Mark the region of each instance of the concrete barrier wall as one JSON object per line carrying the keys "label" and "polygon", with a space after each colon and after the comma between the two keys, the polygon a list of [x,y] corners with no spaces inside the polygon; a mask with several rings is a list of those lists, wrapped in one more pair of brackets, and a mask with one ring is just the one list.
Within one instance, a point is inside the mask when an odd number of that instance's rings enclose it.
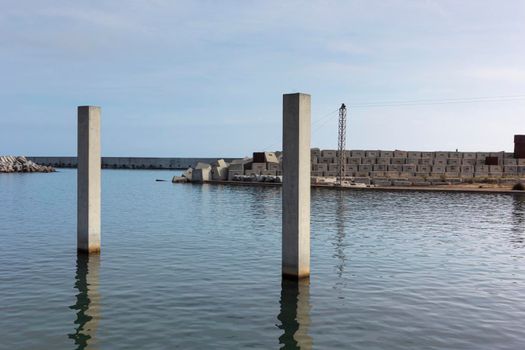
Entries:
{"label": "concrete barrier wall", "polygon": [[[102,157],[101,163],[102,168],[119,169],[185,169],[190,166],[194,167],[199,162],[212,163],[222,158],[160,158],[138,157]],[[77,157],[28,157],[26,158],[38,164],[49,165],[59,168],[77,168]],[[228,162],[234,158],[223,158]]]}

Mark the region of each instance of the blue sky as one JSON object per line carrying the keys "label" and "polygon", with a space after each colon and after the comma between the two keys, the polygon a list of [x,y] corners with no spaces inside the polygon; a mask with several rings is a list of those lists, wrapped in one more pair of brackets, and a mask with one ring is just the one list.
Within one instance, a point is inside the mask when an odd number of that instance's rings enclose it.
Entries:
{"label": "blue sky", "polygon": [[[352,149],[460,150],[512,150],[514,133],[525,133],[525,1],[423,1],[163,1],[110,1],[0,0],[0,154],[47,155],[76,155],[76,106],[89,104],[102,106],[102,148],[105,156],[243,156],[257,150],[280,148],[282,93],[301,91],[312,95],[313,147],[337,148],[337,120],[335,111],[343,101],[350,107],[347,146]],[[429,100],[438,102],[456,99],[499,96],[519,96],[505,101],[395,105],[398,101]],[[382,103],[382,107],[366,105]]]}

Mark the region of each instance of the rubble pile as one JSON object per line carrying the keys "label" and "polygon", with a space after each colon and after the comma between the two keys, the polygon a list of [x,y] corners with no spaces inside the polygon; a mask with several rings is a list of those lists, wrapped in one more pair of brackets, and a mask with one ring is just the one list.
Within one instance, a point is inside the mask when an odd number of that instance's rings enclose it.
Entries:
{"label": "rubble pile", "polygon": [[53,172],[56,170],[50,166],[45,166],[37,164],[23,156],[0,156],[0,173],[5,173],[24,172],[28,173],[33,172]]}

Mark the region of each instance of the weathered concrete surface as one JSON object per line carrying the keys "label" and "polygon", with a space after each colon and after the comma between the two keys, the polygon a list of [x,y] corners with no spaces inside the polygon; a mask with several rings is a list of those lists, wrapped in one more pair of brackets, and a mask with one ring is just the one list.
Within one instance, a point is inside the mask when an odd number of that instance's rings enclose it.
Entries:
{"label": "weathered concrete surface", "polygon": [[310,95],[299,93],[283,95],[283,158],[282,231],[282,273],[284,277],[301,279],[310,276],[310,149],[311,127],[311,100]]}
{"label": "weathered concrete surface", "polygon": [[88,253],[98,253],[100,250],[101,221],[100,217],[101,205],[101,190],[100,175],[101,171],[100,150],[100,107],[88,106],[80,106],[78,109],[78,133],[77,137],[78,147],[77,194],[77,247],[78,251]]}

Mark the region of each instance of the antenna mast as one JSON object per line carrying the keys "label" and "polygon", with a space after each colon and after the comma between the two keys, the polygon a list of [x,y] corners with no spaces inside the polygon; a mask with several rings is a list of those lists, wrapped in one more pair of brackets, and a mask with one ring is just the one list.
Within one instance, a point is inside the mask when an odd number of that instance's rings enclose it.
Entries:
{"label": "antenna mast", "polygon": [[345,177],[346,161],[346,157],[345,153],[346,147],[346,122],[347,110],[344,102],[339,109],[339,117],[338,140],[338,180],[339,186],[342,186],[344,175]]}

